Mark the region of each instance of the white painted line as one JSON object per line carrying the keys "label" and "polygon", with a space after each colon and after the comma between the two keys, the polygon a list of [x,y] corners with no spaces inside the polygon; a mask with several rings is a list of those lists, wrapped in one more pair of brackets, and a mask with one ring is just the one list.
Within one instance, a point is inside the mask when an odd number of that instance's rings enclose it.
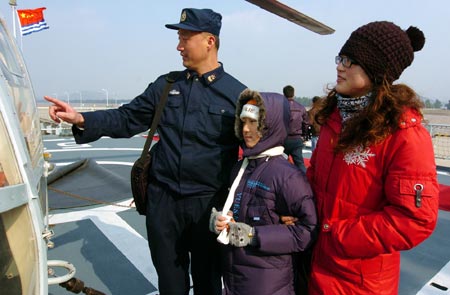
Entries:
{"label": "white painted line", "polygon": [[417,294],[418,295],[437,295],[450,294],[450,260],[431,280],[427,282]]}
{"label": "white painted line", "polygon": [[[104,212],[111,213],[116,213],[124,211],[129,209],[129,208],[117,206],[110,205],[106,206],[98,207],[85,210],[75,211],[71,211],[62,213],[54,214],[49,214],[49,223],[56,224],[68,222],[73,222],[89,218],[89,217],[104,213]],[[127,206],[132,202],[132,199],[128,199],[115,204]]]}
{"label": "white painted line", "polygon": [[63,152],[82,151],[142,151],[142,148],[71,148],[70,150],[64,149],[46,150],[46,152],[54,153],[57,152]]}
{"label": "white painted line", "polygon": [[63,149],[71,149],[71,150],[79,148],[89,148],[93,147],[89,144],[80,144],[80,145],[75,143],[75,141],[67,141],[69,142],[58,143],[57,146],[61,147]]}
{"label": "white painted line", "polygon": [[[43,139],[43,142],[47,142],[60,141],[66,141],[70,140],[72,141],[75,139],[71,136],[69,137],[53,139]],[[138,134],[133,136],[132,137],[132,138],[137,137],[143,137],[146,135],[144,134]],[[101,139],[110,138],[111,140],[111,137],[106,136],[103,136],[97,140]]]}
{"label": "white painted line", "polygon": [[[74,222],[86,219],[90,219],[102,232],[124,255],[143,275],[153,286],[158,287],[158,279],[156,271],[152,263],[147,240],[137,232],[132,227],[116,214],[129,208],[114,206],[104,206],[86,210],[69,212],[49,215],[49,224],[57,224],[69,222]],[[117,204],[125,205],[129,205],[133,199],[128,199]],[[157,295],[160,291],[155,291],[146,295]],[[190,295],[194,294],[192,288],[189,293]],[[192,285],[192,278],[190,278]]]}
{"label": "white painted line", "polygon": [[[133,166],[134,163],[132,162],[114,161],[94,161],[98,164],[103,165],[118,165],[129,166]],[[55,166],[64,166],[69,165],[74,163],[76,162],[61,162],[59,163],[55,163]]]}
{"label": "white painted line", "polygon": [[[158,280],[155,268],[152,263],[147,240],[143,237],[133,228],[115,213],[128,209],[115,206],[105,206],[92,209],[50,215],[49,219],[51,224],[56,224],[70,222],[75,222],[80,220],[89,219],[94,223],[119,251],[121,251],[124,255],[143,275],[153,286],[158,287]],[[129,206],[131,199],[118,203]]]}
{"label": "white painted line", "polygon": [[449,172],[445,171],[443,171],[437,170],[437,174],[442,175],[449,176],[450,174]]}
{"label": "white painted line", "polygon": [[97,161],[95,162],[101,165],[120,165],[129,166],[133,166],[134,162],[128,162],[112,161]]}
{"label": "white painted line", "polygon": [[124,255],[143,275],[153,286],[158,286],[158,277],[155,268],[151,262],[151,258],[147,240],[140,235],[139,233],[115,213],[104,213],[91,217],[91,219],[96,225],[118,250],[122,252]]}
{"label": "white painted line", "polygon": [[73,138],[65,138],[63,139],[44,139],[43,142],[55,142],[62,141],[66,141],[70,140],[73,141]]}

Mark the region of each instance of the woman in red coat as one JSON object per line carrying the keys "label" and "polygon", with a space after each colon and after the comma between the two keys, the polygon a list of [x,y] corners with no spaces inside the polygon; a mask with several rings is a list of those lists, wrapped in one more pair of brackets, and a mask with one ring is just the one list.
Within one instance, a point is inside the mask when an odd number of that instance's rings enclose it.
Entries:
{"label": "woman in red coat", "polygon": [[336,58],[337,70],[337,83],[327,96],[324,107],[316,117],[322,126],[316,151],[313,155],[307,175],[315,194],[321,227],[318,239],[314,249],[309,294],[347,295],[356,294],[397,294],[400,269],[400,251],[411,249],[430,236],[435,227],[438,209],[438,184],[432,143],[429,133],[422,125],[421,102],[413,90],[404,84],[392,84],[413,61],[415,51],[421,50],[425,42],[424,34],[418,28],[412,27],[405,31],[391,22],[374,22],[363,26],[354,31],[344,45]]}

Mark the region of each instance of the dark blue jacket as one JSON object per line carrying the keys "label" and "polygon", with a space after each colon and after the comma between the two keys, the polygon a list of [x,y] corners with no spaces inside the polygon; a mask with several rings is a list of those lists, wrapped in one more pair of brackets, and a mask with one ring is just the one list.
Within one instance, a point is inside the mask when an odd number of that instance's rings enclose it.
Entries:
{"label": "dark blue jacket", "polygon": [[[184,70],[172,86],[157,130],[161,139],[152,149],[152,164],[150,174],[159,184],[167,188],[174,194],[178,194],[182,197],[201,196],[208,197],[212,196],[225,185],[228,184],[231,167],[237,160],[238,142],[234,135],[234,116],[237,98],[245,88],[243,84],[224,71],[223,65],[199,78],[195,72]],[[155,109],[160,99],[165,84],[167,75],[163,75],[149,85],[147,89],[129,103],[113,110],[103,110],[83,113],[85,121],[84,130],[73,128],[76,143],[84,143],[96,140],[102,136],[109,136],[115,138],[127,138],[145,131],[150,127]]]}
{"label": "dark blue jacket", "polygon": [[[293,165],[281,155],[250,160],[236,191],[233,209],[236,221],[245,223],[254,227],[259,246],[255,247],[251,246],[240,248],[227,245],[222,247],[224,252],[224,276],[225,294],[242,295],[254,294],[263,295],[289,295],[294,294],[294,274],[292,262],[292,253],[302,251],[311,245],[317,222],[315,205],[312,191],[303,172]],[[263,137],[256,146],[250,149],[243,146],[245,156],[254,156],[270,148],[283,145],[286,135],[289,118],[288,103],[282,95],[273,93],[261,93],[266,109],[265,131]],[[297,224],[288,226],[281,223],[280,215],[293,216],[300,218]],[[231,179],[235,178],[241,165],[240,161],[233,170]]]}

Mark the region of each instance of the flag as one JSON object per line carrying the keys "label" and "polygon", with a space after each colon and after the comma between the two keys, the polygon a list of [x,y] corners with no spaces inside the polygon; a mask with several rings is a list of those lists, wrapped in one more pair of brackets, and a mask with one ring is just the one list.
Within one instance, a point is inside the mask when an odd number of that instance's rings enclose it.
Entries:
{"label": "flag", "polygon": [[38,32],[45,29],[48,29],[49,27],[44,19],[43,12],[47,7],[40,7],[42,8],[32,9],[17,10],[18,15],[21,26],[21,32],[22,36],[30,34],[34,32]]}

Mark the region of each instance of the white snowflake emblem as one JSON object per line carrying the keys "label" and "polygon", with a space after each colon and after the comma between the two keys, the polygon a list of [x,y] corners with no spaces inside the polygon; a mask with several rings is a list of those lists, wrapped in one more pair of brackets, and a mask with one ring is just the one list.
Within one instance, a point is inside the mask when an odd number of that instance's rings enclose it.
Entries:
{"label": "white snowflake emblem", "polygon": [[374,157],[375,155],[376,154],[370,152],[370,148],[365,148],[367,149],[363,150],[362,146],[357,146],[353,151],[345,153],[344,157],[344,161],[349,165],[353,164],[354,165],[359,165],[365,168],[366,167],[366,163],[369,159],[370,157]]}

